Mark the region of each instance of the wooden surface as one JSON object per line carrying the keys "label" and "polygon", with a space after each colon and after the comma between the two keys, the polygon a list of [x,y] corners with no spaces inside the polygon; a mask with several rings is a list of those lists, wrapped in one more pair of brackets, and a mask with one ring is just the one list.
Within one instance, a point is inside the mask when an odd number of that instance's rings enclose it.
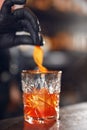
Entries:
{"label": "wooden surface", "polygon": [[60,123],[60,128],[58,128],[56,123],[54,122],[50,124],[44,125],[28,125],[28,123],[24,122],[23,117],[12,118],[3,120],[0,121],[0,130],[87,130],[87,103],[83,103],[75,105],[74,105],[62,108],[61,107],[60,114],[60,118],[59,125]]}

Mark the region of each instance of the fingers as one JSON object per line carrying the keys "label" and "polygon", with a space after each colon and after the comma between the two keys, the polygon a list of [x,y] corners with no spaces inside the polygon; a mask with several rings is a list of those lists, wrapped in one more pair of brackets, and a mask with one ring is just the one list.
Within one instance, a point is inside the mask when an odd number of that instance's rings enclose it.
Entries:
{"label": "fingers", "polygon": [[[34,45],[33,41],[31,37],[32,36],[26,35],[16,35],[13,33],[14,34],[11,33],[9,34],[5,34],[0,36],[0,49],[1,49],[5,48],[3,49],[8,48],[19,45]],[[42,41],[41,44],[36,44],[38,45],[42,45]]]}
{"label": "fingers", "polygon": [[40,45],[38,44],[42,45],[44,44],[40,42],[42,42],[41,30],[39,22],[37,18],[30,10],[21,8],[22,9],[15,10],[13,13],[14,16],[16,20],[18,20],[22,19],[22,21],[20,25],[22,24],[24,28],[25,26],[25,30],[23,31],[27,31],[30,32],[31,35],[35,45],[37,44]]}
{"label": "fingers", "polygon": [[30,22],[33,29],[38,32],[41,31],[38,19],[37,18],[30,10],[26,8],[27,9],[22,8],[20,9],[18,9],[13,12],[13,14],[16,20],[17,19],[26,19]]}
{"label": "fingers", "polygon": [[15,38],[14,43],[13,45],[17,46],[18,45],[40,45],[41,47],[42,43],[42,42],[38,44],[39,43],[35,44],[34,44],[32,39],[31,36],[27,35],[24,35],[20,36],[22,35],[18,36],[16,34]]}
{"label": "fingers", "polygon": [[1,9],[2,13],[7,14],[9,14],[11,11],[11,7],[15,4],[16,4],[20,5],[25,4],[26,0],[5,0],[3,4]]}
{"label": "fingers", "polygon": [[21,36],[15,36],[17,35],[10,33],[12,34],[5,34],[2,36],[0,36],[0,49],[1,49],[5,48],[3,49],[8,48],[19,45],[34,45],[33,42],[32,38],[29,36],[21,35],[23,36],[19,35]]}
{"label": "fingers", "polygon": [[21,20],[21,24],[20,22],[19,26],[22,25],[24,27],[23,30],[29,32],[30,32],[31,35],[33,40],[34,44],[38,44],[39,46],[39,42],[41,44],[40,42],[42,41],[41,30],[39,22],[37,18],[30,10],[26,9],[22,9],[24,8],[16,10],[13,12],[13,14],[16,20]]}
{"label": "fingers", "polygon": [[20,36],[22,35],[18,36],[16,34],[15,38],[14,43],[15,46],[19,45],[23,45],[21,44],[26,45],[34,45],[33,42],[32,38],[29,36],[24,35]]}
{"label": "fingers", "polygon": [[30,22],[27,20],[22,20],[19,22],[19,27],[20,25],[21,29],[20,31],[22,31],[22,30],[26,32],[30,32],[29,33],[32,38],[34,44],[41,42],[39,40],[39,36],[36,30],[33,29]]}

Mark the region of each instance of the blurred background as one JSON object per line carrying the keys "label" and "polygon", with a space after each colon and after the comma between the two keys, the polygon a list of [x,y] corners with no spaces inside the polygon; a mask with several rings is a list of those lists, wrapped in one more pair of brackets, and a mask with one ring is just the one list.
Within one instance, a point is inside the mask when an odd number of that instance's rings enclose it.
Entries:
{"label": "blurred background", "polygon": [[[62,73],[61,88],[60,107],[87,101],[87,0],[27,0],[26,6],[32,10],[36,15],[39,19],[42,30],[43,37],[45,41],[45,44],[43,48],[44,50],[44,66],[48,68],[50,70],[61,70],[64,72]],[[4,58],[2,58],[2,67],[4,63],[9,65],[9,67],[8,71],[3,72],[1,76],[1,78],[5,83],[8,79],[9,82],[7,86],[0,91],[0,100],[1,98],[6,109],[0,108],[3,109],[3,115],[1,115],[0,119],[9,117],[16,116],[23,114],[22,108],[22,99],[21,80],[21,76],[20,74],[22,69],[28,69],[32,70],[36,68],[36,64],[34,63],[32,55],[33,53],[33,48],[35,47],[27,46],[17,46],[19,47],[14,47],[9,50],[10,52],[10,59],[8,56],[5,60],[5,56],[0,56]]]}

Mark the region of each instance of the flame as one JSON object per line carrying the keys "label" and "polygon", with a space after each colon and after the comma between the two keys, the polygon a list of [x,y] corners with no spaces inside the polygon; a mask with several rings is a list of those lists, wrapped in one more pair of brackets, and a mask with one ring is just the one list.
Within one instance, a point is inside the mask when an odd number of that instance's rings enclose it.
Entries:
{"label": "flame", "polygon": [[47,69],[42,65],[43,63],[43,57],[44,53],[43,50],[40,46],[35,46],[34,50],[33,55],[34,60],[37,65],[40,72],[47,72]]}

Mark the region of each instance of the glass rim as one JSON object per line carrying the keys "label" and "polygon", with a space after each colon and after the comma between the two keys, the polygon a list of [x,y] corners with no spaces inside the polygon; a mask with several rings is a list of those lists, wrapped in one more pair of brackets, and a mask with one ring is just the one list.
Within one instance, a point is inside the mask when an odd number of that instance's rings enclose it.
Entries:
{"label": "glass rim", "polygon": [[62,74],[62,71],[60,70],[56,71],[58,70],[49,70],[46,72],[42,72],[38,70],[22,70],[22,74],[29,74],[27,73],[32,74]]}

